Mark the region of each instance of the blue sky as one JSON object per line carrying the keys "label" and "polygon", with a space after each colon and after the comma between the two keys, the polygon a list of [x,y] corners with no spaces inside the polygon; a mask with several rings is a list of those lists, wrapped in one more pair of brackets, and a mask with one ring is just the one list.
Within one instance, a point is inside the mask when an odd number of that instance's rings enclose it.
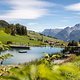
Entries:
{"label": "blue sky", "polygon": [[80,0],[0,0],[0,19],[6,20],[7,21],[11,23],[20,23],[28,27],[28,29],[33,30],[39,32],[45,30],[43,29],[48,29],[53,28],[51,29],[60,28],[64,28],[68,26],[73,26],[78,23],[80,23]]}

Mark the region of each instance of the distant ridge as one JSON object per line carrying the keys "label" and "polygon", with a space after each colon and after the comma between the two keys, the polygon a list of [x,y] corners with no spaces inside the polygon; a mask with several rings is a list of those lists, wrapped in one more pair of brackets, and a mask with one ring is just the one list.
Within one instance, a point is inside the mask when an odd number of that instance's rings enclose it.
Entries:
{"label": "distant ridge", "polygon": [[[62,40],[67,41],[76,40],[74,41],[79,41],[80,39],[80,23],[78,24],[74,25],[76,26],[71,27],[67,27],[63,29],[47,29],[46,31],[46,29],[41,33],[48,36],[49,36],[49,35],[53,37],[55,37]],[[57,30],[57,31],[56,32],[56,30]]]}
{"label": "distant ridge", "polygon": [[63,29],[46,29],[41,33],[47,36],[52,36],[53,37]]}

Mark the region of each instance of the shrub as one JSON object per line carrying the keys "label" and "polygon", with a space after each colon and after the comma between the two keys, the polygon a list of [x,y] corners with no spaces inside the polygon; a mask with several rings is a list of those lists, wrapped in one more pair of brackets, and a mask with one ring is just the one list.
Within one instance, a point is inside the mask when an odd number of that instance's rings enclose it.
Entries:
{"label": "shrub", "polygon": [[12,41],[7,41],[7,44],[12,44]]}
{"label": "shrub", "polygon": [[68,45],[69,46],[78,46],[78,42],[77,42],[73,40],[74,41],[69,42]]}

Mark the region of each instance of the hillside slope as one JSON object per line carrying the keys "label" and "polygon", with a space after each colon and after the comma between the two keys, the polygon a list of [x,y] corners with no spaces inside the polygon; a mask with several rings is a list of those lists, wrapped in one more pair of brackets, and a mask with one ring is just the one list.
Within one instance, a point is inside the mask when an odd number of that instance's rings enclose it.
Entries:
{"label": "hillside slope", "polygon": [[6,44],[7,42],[8,41],[13,43],[14,44],[21,44],[22,45],[23,44],[31,46],[42,46],[49,45],[51,43],[53,45],[61,46],[62,44],[62,46],[66,44],[62,41],[54,38],[43,36],[42,34],[36,33],[37,32],[27,30],[27,27],[18,23],[19,24],[11,24],[7,22],[4,20],[0,20],[0,41],[1,41]]}
{"label": "hillside slope", "polygon": [[[63,41],[56,39],[44,36],[40,34],[33,31],[28,31],[28,36],[19,36],[21,35],[12,36],[12,35],[5,33],[1,28],[0,33],[0,41],[1,41],[6,44],[8,40],[9,41],[10,41],[14,44],[23,44],[33,46],[37,46],[46,45],[44,44],[48,45],[48,43],[43,42],[47,40],[48,41],[58,42],[58,44],[64,44],[65,46],[65,43]],[[43,38],[44,41],[39,41]]]}

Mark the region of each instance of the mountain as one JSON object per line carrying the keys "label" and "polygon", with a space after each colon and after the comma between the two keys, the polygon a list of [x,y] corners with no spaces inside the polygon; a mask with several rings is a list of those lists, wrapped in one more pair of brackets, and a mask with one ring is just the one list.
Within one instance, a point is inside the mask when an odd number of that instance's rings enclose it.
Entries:
{"label": "mountain", "polygon": [[53,37],[63,29],[46,29],[41,33],[47,36],[52,36]]}
{"label": "mountain", "polygon": [[75,26],[71,27],[67,27],[65,28],[56,35],[55,36],[56,38],[66,41],[71,41],[72,40],[79,41],[80,37],[80,24],[76,24]]}
{"label": "mountain", "polygon": [[78,41],[80,40],[80,30],[75,30],[71,32],[68,38],[69,40],[73,40]]}
{"label": "mountain", "polygon": [[[76,24],[75,26],[71,27],[67,27],[63,29],[58,32],[55,31],[55,29],[51,29],[54,30],[52,32],[53,34],[50,34],[51,31],[48,29],[46,30],[48,30],[46,33],[45,29],[42,33],[45,35],[47,34],[47,36],[50,35],[53,37],[55,37],[62,40],[67,41],[76,40],[74,41],[79,41],[80,39],[80,24]],[[45,34],[43,33],[45,30]],[[48,35],[47,33],[48,32]],[[54,32],[55,32],[56,33],[54,33]]]}
{"label": "mountain", "polygon": [[54,36],[57,38],[65,41],[66,41],[66,40],[68,37],[70,33],[70,29],[71,28],[67,27],[66,28],[62,30]]}
{"label": "mountain", "polygon": [[77,24],[73,27],[71,27],[72,32],[70,34],[68,38],[69,40],[73,40],[78,41],[80,40],[80,24]]}

